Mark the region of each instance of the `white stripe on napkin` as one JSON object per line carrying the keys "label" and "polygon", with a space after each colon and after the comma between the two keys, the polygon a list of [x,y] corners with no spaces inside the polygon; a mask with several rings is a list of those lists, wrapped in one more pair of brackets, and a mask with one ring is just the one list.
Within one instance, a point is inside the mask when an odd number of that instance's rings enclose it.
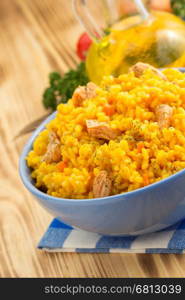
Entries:
{"label": "white stripe on napkin", "polygon": [[69,253],[73,252],[77,252],[76,251],[75,247],[74,249],[70,248],[52,248],[54,249],[48,248],[42,248],[43,251],[50,252],[52,253],[53,251],[53,253],[58,252],[71,252]]}
{"label": "white stripe on napkin", "polygon": [[130,249],[118,248],[110,248],[109,252],[112,253],[145,253],[145,249],[132,249],[128,248]]}
{"label": "white stripe on napkin", "polygon": [[165,231],[154,233],[149,234],[137,237],[133,242],[130,249],[135,249],[152,248],[167,248],[168,246],[168,244],[172,237],[175,231],[176,230],[171,230],[169,231]]}
{"label": "white stripe on napkin", "polygon": [[90,233],[86,231],[80,230],[72,230],[70,234],[68,236],[63,245],[63,248],[96,248],[96,244],[99,239],[100,239],[100,235],[99,235],[95,233]]}

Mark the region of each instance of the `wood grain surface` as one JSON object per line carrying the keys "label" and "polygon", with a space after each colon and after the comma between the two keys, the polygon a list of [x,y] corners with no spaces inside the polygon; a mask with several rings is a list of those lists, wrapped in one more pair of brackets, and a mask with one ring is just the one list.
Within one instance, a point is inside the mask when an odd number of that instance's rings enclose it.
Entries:
{"label": "wood grain surface", "polygon": [[28,136],[14,140],[14,137],[21,128],[31,121],[41,116],[45,113],[41,100],[42,93],[48,82],[48,73],[54,70],[65,71],[69,68],[74,67],[78,60],[75,54],[75,45],[77,38],[83,29],[74,18],[71,7],[71,1],[67,0],[0,0],[0,39],[1,43],[0,52],[0,277],[7,277],[185,277],[185,259],[183,255],[108,254],[46,253],[36,249],[37,243],[46,229],[52,218],[45,210],[41,208],[21,183],[18,173],[18,161],[21,150],[26,141]]}

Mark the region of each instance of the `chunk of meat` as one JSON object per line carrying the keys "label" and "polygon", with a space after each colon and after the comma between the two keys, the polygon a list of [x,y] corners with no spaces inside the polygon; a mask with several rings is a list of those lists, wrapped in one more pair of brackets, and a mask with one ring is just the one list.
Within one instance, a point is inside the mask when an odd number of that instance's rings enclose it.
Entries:
{"label": "chunk of meat", "polygon": [[157,106],[155,111],[157,119],[158,124],[161,129],[166,128],[168,128],[170,125],[171,120],[173,113],[173,108],[171,106],[164,104],[162,104]]}
{"label": "chunk of meat", "polygon": [[49,141],[46,152],[43,157],[42,160],[43,161],[49,164],[49,163],[58,162],[61,160],[60,141],[58,137],[54,131],[51,131],[49,135]]}
{"label": "chunk of meat", "polygon": [[107,171],[102,171],[94,178],[93,185],[93,195],[95,198],[106,197],[110,195],[111,193],[112,184],[111,180],[108,175]]}
{"label": "chunk of meat", "polygon": [[91,136],[102,139],[109,140],[115,139],[118,135],[119,134],[118,131],[114,130],[115,129],[110,128],[108,124],[104,122],[100,122],[93,120],[87,120],[86,122],[87,130],[90,136]]}
{"label": "chunk of meat", "polygon": [[89,99],[96,97],[96,91],[97,87],[93,82],[89,82],[86,86],[80,86],[75,90],[72,98],[73,102],[76,107],[81,106],[84,100]]}
{"label": "chunk of meat", "polygon": [[129,71],[132,72],[134,72],[135,76],[139,78],[140,77],[142,76],[145,70],[149,68],[157,75],[162,79],[165,80],[167,80],[167,78],[161,71],[149,64],[144,63],[140,62],[137,63],[131,67]]}

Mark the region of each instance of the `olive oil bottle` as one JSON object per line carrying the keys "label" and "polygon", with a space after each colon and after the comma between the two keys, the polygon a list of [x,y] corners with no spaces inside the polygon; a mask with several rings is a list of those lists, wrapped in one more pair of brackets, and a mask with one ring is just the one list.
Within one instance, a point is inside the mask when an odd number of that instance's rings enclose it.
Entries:
{"label": "olive oil bottle", "polygon": [[86,63],[86,67],[89,78],[95,83],[99,83],[104,75],[118,75],[125,72],[134,64],[139,61],[149,63],[158,68],[169,67],[185,67],[185,22],[174,15],[166,12],[152,11],[148,18],[144,20],[139,16],[130,16],[119,21],[106,30],[106,35],[100,39],[94,40],[94,41],[88,52]]}

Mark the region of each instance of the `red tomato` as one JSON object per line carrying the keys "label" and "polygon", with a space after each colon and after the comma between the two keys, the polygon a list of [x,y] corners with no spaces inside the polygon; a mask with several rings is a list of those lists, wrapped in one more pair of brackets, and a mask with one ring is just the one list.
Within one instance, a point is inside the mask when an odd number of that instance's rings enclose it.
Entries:
{"label": "red tomato", "polygon": [[77,44],[77,53],[78,57],[82,60],[85,60],[86,58],[86,54],[89,48],[92,43],[92,41],[88,34],[87,33],[83,33],[80,37]]}
{"label": "red tomato", "polygon": [[154,9],[158,10],[171,12],[171,7],[170,0],[162,0],[164,1],[156,0],[151,0],[150,3],[150,8],[156,10]]}
{"label": "red tomato", "polygon": [[[148,1],[143,1],[145,2],[143,3],[148,2],[148,7],[151,9],[165,11],[171,12],[171,7],[170,0],[150,0]],[[131,14],[136,12],[137,10],[135,4],[130,0],[125,0],[121,2],[120,7],[119,9],[121,13],[126,14]]]}
{"label": "red tomato", "polygon": [[125,0],[121,2],[120,1],[119,11],[123,14],[131,14],[136,12],[136,7],[134,3],[130,0]]}

